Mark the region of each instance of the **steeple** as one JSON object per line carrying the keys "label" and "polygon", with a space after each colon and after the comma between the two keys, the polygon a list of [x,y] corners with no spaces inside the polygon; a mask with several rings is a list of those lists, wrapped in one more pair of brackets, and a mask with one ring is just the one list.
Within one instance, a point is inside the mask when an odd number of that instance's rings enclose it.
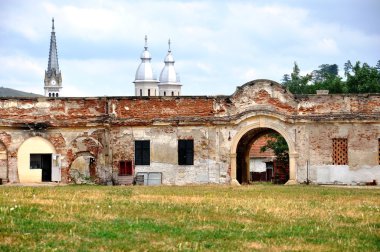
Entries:
{"label": "steeple", "polygon": [[62,87],[62,80],[61,73],[59,69],[58,59],[55,30],[54,19],[53,17],[52,22],[52,28],[50,42],[48,65],[47,69],[45,72],[45,84],[44,88],[45,92],[45,96],[54,97],[59,97],[60,95],[59,94]]}
{"label": "steeple", "polygon": [[168,43],[168,52],[164,60],[165,65],[161,72],[159,80],[160,84],[159,85],[159,92],[160,96],[179,96],[181,91],[181,85],[179,77],[177,73],[176,72],[174,65],[175,61],[171,50],[171,42],[169,38]]}
{"label": "steeple", "polygon": [[55,71],[55,73],[58,73],[59,71],[58,59],[57,50],[56,40],[54,22],[54,17],[52,20],[52,29],[50,43],[49,58],[48,63],[48,67],[47,71],[50,72]]}

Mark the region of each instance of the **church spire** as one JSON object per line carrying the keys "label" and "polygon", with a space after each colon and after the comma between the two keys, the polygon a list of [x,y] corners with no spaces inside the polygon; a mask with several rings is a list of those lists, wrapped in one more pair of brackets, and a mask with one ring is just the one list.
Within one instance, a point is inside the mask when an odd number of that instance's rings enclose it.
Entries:
{"label": "church spire", "polygon": [[45,96],[54,97],[59,97],[60,95],[60,91],[62,87],[62,80],[61,73],[59,69],[57,49],[55,30],[54,19],[53,17],[52,22],[52,29],[51,33],[50,44],[48,64],[47,70],[45,72],[44,88],[45,92]]}
{"label": "church spire", "polygon": [[54,70],[56,74],[60,71],[59,70],[58,60],[57,49],[56,40],[54,22],[54,17],[52,20],[52,29],[50,43],[49,58],[48,63],[48,67],[47,71],[50,75]]}

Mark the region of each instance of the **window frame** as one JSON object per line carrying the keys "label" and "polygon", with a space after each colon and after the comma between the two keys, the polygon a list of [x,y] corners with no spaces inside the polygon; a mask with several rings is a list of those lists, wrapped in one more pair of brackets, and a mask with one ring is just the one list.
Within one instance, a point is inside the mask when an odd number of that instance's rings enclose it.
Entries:
{"label": "window frame", "polygon": [[119,169],[118,176],[133,176],[133,164],[132,160],[120,160],[119,163]]}
{"label": "window frame", "polygon": [[194,140],[192,139],[178,139],[178,165],[194,165]]}
{"label": "window frame", "polygon": [[134,164],[137,165],[150,165],[150,140],[135,140],[135,152],[134,159],[135,157]]}

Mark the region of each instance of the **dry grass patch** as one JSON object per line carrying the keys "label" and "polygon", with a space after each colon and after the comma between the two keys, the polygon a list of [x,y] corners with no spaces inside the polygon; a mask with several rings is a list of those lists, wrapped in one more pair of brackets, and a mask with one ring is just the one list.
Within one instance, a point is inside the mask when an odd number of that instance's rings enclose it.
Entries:
{"label": "dry grass patch", "polygon": [[362,190],[346,188],[333,188],[297,186],[291,187],[267,185],[253,185],[240,187],[218,186],[206,186],[114,187],[92,186],[40,187],[0,187],[0,251],[21,251],[25,250],[44,251],[56,250],[67,251],[123,251],[127,250],[144,251],[192,251],[196,250],[219,251],[236,251],[259,250],[267,251],[306,250],[326,251],[335,250],[380,251],[380,189]]}

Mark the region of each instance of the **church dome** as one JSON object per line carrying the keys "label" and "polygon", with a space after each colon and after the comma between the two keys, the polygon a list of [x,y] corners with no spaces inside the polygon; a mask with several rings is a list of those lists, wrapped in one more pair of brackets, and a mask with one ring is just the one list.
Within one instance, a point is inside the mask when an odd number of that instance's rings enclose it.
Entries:
{"label": "church dome", "polygon": [[135,76],[135,82],[152,81],[157,81],[155,76],[153,70],[151,63],[151,55],[149,51],[148,52],[147,41],[147,36],[145,36],[145,45],[144,50],[141,54],[141,62],[137,69]]}
{"label": "church dome", "polygon": [[174,64],[175,63],[174,58],[171,52],[170,45],[170,39],[168,43],[169,45],[169,47],[168,52],[164,60],[165,65],[161,72],[159,80],[161,84],[179,84],[180,82],[180,80],[178,74],[177,74],[175,69]]}

